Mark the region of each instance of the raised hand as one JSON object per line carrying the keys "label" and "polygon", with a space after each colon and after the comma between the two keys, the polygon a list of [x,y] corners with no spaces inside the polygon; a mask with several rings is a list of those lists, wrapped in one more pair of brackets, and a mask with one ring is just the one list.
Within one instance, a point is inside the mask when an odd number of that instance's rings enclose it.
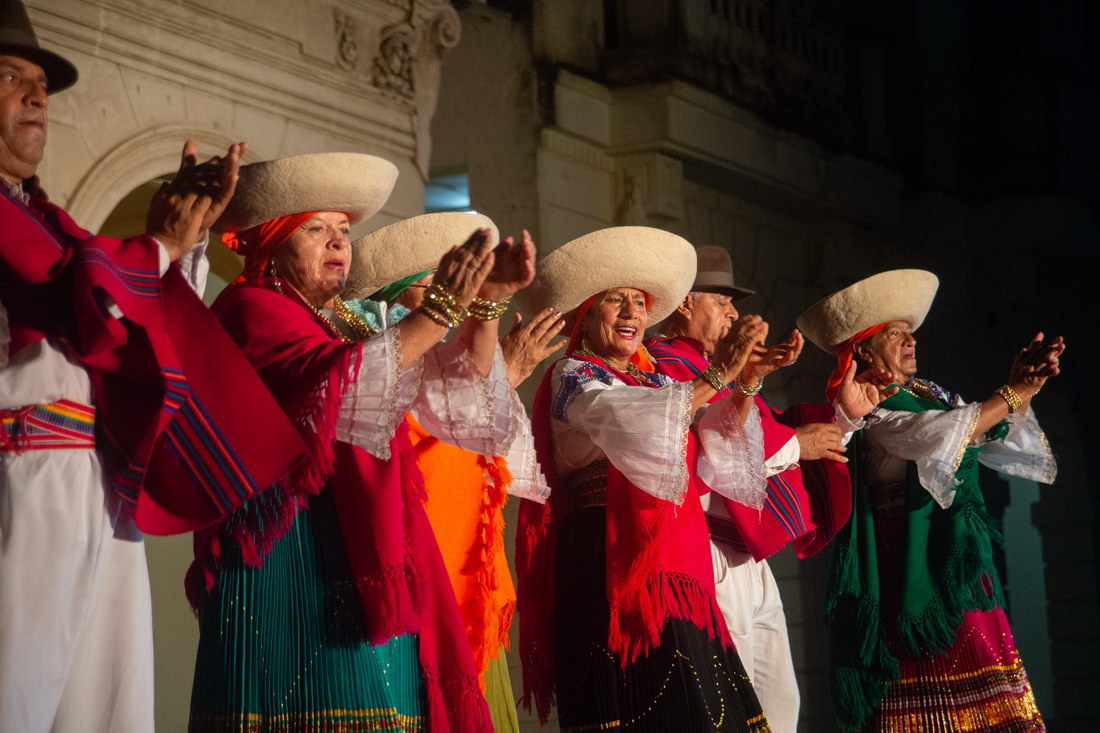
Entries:
{"label": "raised hand", "polygon": [[533,240],[527,230],[523,230],[520,241],[516,242],[512,237],[505,238],[494,251],[495,257],[494,266],[482,286],[479,297],[489,300],[498,300],[511,297],[514,293],[531,283],[535,275],[535,246]]}
{"label": "raised hand", "polygon": [[800,452],[799,461],[822,459],[845,463],[849,460],[841,454],[847,450],[842,444],[843,432],[840,427],[829,423],[810,423],[796,427],[796,435],[799,445]]}
{"label": "raised hand", "polygon": [[433,284],[438,285],[450,293],[458,304],[464,307],[468,305],[482,288],[486,279],[494,266],[494,252],[491,244],[490,229],[480,228],[471,235],[463,245],[451,248],[441,259],[433,279]]}
{"label": "raised hand", "polygon": [[780,368],[788,366],[796,362],[802,351],[804,344],[804,340],[800,332],[795,328],[786,340],[773,345],[759,344],[751,352],[741,376],[748,381],[755,382]]}
{"label": "raised hand", "polygon": [[755,348],[762,346],[768,332],[768,324],[758,315],[745,315],[734,322],[726,336],[717,345],[712,364],[725,374],[725,381],[731,381],[741,373]]}
{"label": "raised hand", "polygon": [[202,233],[208,230],[221,214],[232,197],[237,183],[240,158],[247,149],[247,144],[242,142],[230,146],[225,156],[215,156],[201,164],[197,163],[198,147],[193,141],[187,141],[183,149],[180,168],[172,181],[164,183],[153,196],[147,216],[146,232],[164,245],[172,261],[186,254],[200,240]]}
{"label": "raised hand", "polygon": [[849,419],[858,420],[868,414],[884,400],[898,391],[899,387],[894,382],[892,375],[886,370],[876,367],[871,367],[856,375],[856,365],[853,361],[845,374],[837,392],[836,401]]}
{"label": "raised hand", "polygon": [[553,338],[561,331],[565,323],[563,315],[551,308],[546,308],[525,324],[520,313],[515,313],[515,324],[501,341],[501,346],[510,384],[515,387],[522,383],[533,371],[538,364],[567,343],[564,338],[550,344]]}
{"label": "raised hand", "polygon": [[1050,376],[1057,376],[1060,372],[1060,357],[1065,349],[1065,343],[1062,337],[1057,337],[1048,342],[1044,342],[1044,334],[1040,331],[1015,357],[1010,371],[1009,384],[1025,402],[1029,401],[1042,387]]}

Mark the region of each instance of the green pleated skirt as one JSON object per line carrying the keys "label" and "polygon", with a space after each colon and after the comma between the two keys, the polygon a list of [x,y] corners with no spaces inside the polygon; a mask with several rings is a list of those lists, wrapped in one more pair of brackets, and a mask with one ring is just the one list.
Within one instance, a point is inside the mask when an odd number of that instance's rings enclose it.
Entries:
{"label": "green pleated skirt", "polygon": [[266,732],[313,731],[419,731],[428,728],[416,635],[399,636],[380,646],[370,646],[362,638],[362,611],[348,567],[331,498],[325,491],[311,501],[311,509],[300,512],[288,533],[278,541],[261,568],[245,568],[235,545],[223,541],[225,556],[217,582],[200,615],[200,637],[191,702],[190,730]]}

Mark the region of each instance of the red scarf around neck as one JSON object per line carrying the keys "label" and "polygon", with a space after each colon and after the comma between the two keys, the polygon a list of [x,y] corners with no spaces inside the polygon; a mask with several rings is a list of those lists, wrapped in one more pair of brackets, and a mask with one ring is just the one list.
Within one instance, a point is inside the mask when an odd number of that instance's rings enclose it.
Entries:
{"label": "red scarf around neck", "polygon": [[[607,597],[611,615],[608,646],[624,667],[659,645],[659,634],[668,620],[687,620],[728,646],[733,646],[716,601],[707,526],[698,496],[709,489],[695,478],[696,442],[689,431],[687,449],[689,484],[682,506],[654,498],[632,485],[618,469],[608,464],[606,531]],[[521,660],[524,672],[524,692],[521,702],[529,708],[533,703],[544,722],[554,701],[553,630],[556,526],[564,517],[569,498],[555,469],[550,410],[554,366],[545,373],[536,395],[532,415],[536,452],[553,492],[545,505],[523,499],[519,512],[516,553]],[[568,358],[589,362],[630,386],[655,386],[613,369],[601,359],[572,354]]]}

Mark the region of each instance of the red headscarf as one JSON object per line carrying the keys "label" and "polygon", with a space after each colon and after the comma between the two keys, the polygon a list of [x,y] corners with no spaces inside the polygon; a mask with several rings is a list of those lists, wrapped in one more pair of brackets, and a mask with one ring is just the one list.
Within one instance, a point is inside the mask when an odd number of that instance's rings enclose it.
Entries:
{"label": "red headscarf", "polygon": [[830,376],[827,385],[826,392],[827,398],[830,402],[834,399],[847,372],[854,360],[854,346],[857,342],[867,339],[886,328],[889,322],[883,322],[858,332],[841,344],[837,357],[837,366]]}
{"label": "red headscarf", "polygon": [[246,230],[238,232],[227,232],[222,235],[222,241],[231,250],[245,257],[244,269],[235,282],[258,279],[264,275],[275,249],[288,240],[297,228],[304,222],[320,213],[313,211],[278,217]]}

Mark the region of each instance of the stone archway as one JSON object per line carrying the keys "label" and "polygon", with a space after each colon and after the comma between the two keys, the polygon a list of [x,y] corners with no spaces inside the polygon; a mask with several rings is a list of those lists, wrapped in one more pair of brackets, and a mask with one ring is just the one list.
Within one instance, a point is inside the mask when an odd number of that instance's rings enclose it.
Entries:
{"label": "stone archway", "polygon": [[[143,132],[119,144],[102,156],[84,175],[73,190],[67,208],[74,219],[90,230],[97,231],[124,198],[143,185],[178,170],[183,143],[188,139],[198,143],[201,158],[225,151],[235,140],[221,132],[180,125],[154,128]],[[243,159],[244,163],[262,160],[265,156],[250,147]]]}

